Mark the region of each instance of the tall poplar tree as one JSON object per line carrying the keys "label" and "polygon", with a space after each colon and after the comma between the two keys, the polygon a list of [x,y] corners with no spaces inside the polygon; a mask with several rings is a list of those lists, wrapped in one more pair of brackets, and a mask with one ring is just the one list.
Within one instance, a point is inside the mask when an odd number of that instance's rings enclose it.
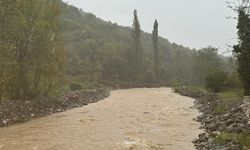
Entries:
{"label": "tall poplar tree", "polygon": [[134,18],[133,22],[131,35],[133,40],[133,46],[134,52],[132,56],[132,60],[131,63],[134,63],[130,66],[134,66],[133,69],[133,73],[135,76],[134,80],[142,79],[143,77],[143,56],[143,48],[141,40],[141,29],[139,21],[137,14],[137,10],[134,10]]}
{"label": "tall poplar tree", "polygon": [[159,78],[159,52],[158,37],[159,39],[158,34],[158,22],[159,21],[155,20],[153,28],[152,37],[153,41],[154,55],[154,66],[155,74],[157,81]]}

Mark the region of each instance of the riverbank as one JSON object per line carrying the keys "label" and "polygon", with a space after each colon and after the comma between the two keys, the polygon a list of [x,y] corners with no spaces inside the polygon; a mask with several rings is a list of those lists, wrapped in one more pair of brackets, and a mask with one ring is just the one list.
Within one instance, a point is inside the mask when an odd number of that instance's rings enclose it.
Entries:
{"label": "riverbank", "polygon": [[199,135],[199,138],[193,141],[193,142],[198,150],[211,149],[221,149],[238,150],[242,149],[246,150],[250,149],[250,137],[249,110],[249,98],[245,98],[235,97],[233,95],[229,95],[225,96],[227,94],[217,94],[206,92],[205,90],[186,87],[180,87],[175,89],[175,93],[176,92],[182,95],[191,97],[196,99],[195,103],[197,107],[202,114],[196,119],[202,124],[201,128],[205,130],[205,132]]}
{"label": "riverbank", "polygon": [[35,100],[24,101],[18,100],[10,100],[0,101],[0,127],[5,127],[19,123],[25,122],[34,119],[61,112],[72,109],[72,108],[81,107],[88,104],[97,102],[109,96],[111,90],[127,89],[148,87],[153,88],[161,87],[165,84],[148,84],[131,83],[127,84],[107,85],[99,88],[93,88],[95,87],[90,88],[91,90],[88,89],[68,92],[60,96],[53,98],[49,97],[39,98]]}
{"label": "riverbank", "polygon": [[5,127],[19,123],[42,117],[53,114],[54,113],[63,112],[70,109],[83,106],[88,104],[97,102],[101,100],[102,100],[110,95],[110,90],[108,89],[103,88],[101,89],[92,90],[78,91],[69,92],[64,96],[63,96],[55,98],[43,98],[31,101],[1,101],[0,104],[0,127]]}
{"label": "riverbank", "polygon": [[138,88],[145,88],[143,87],[153,88],[153,87],[157,88],[161,87],[166,84],[148,84],[131,83],[127,84],[107,85],[99,88],[93,88],[95,87],[90,88],[91,90],[88,89],[73,91],[66,92],[63,96],[59,96],[54,98],[49,97],[39,98],[35,100],[24,101],[20,100],[8,100],[0,101],[0,127],[5,127],[19,123],[22,123],[34,119],[42,117],[56,113],[63,112],[77,107],[81,107],[87,105],[91,103],[95,103],[109,96],[111,90],[127,89]]}

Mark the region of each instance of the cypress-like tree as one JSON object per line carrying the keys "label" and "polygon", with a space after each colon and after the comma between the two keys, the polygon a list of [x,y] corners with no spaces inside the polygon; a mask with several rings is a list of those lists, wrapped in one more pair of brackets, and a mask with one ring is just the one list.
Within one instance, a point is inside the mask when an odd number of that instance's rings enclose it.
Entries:
{"label": "cypress-like tree", "polygon": [[153,28],[152,37],[153,41],[154,53],[154,63],[155,75],[158,81],[159,77],[159,53],[158,38],[159,38],[158,35],[158,22],[159,21],[155,20]]}
{"label": "cypress-like tree", "polygon": [[243,82],[244,88],[244,94],[246,95],[250,95],[250,20],[248,12],[247,14],[247,9],[244,7],[240,7],[238,10],[239,15],[238,16],[238,27],[237,25],[238,33],[238,45],[235,45],[234,48],[234,52],[237,58],[238,64],[238,71],[240,75]]}
{"label": "cypress-like tree", "polygon": [[143,66],[143,49],[141,39],[141,29],[139,21],[137,14],[137,10],[134,10],[134,18],[133,22],[131,35],[133,40],[133,46],[134,52],[132,56],[132,62],[130,63],[134,63],[131,65],[135,67],[133,67],[133,71],[136,80],[141,79],[142,79],[143,72],[142,74]]}

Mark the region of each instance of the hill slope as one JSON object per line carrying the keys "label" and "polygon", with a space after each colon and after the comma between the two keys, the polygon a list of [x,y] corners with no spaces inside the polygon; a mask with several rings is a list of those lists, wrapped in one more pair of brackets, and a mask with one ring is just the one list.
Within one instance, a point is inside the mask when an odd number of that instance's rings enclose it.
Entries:
{"label": "hill slope", "polygon": [[[71,5],[63,4],[64,9],[64,13],[61,19],[61,30],[64,36],[66,49],[68,53],[68,57],[66,65],[66,73],[74,80],[82,83],[85,82],[102,82],[106,81],[121,82],[126,82],[131,81],[130,67],[128,58],[133,50],[130,32],[131,32],[131,28],[117,25],[110,22],[103,21],[92,14],[83,12],[83,11]],[[210,48],[204,49],[199,52],[170,42],[164,38],[160,38],[159,42],[160,54],[160,67],[161,81],[166,83],[179,82],[188,84],[191,83],[202,83],[205,75],[212,68],[222,68],[219,66],[224,66],[228,63],[225,59],[218,56],[216,49]],[[153,71],[153,46],[151,34],[143,32],[142,36],[142,40],[145,56],[145,76],[143,80],[145,82],[151,82],[155,79]],[[201,58],[206,54],[206,59]]]}

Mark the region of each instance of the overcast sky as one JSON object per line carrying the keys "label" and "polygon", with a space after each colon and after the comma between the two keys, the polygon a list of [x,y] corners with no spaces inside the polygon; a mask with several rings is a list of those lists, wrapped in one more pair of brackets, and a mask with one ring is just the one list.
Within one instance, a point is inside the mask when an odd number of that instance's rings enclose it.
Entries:
{"label": "overcast sky", "polygon": [[142,29],[147,32],[151,32],[154,20],[154,19],[158,19],[159,25],[159,32],[162,37],[167,38],[170,42],[174,42],[192,48],[199,48],[208,46],[212,46],[220,48],[220,52],[224,52],[228,50],[228,44],[231,45],[237,40],[236,32],[236,20],[226,18],[230,16],[236,16],[235,12],[226,7],[226,0],[63,0],[69,3],[81,8],[86,12],[90,12],[107,21],[111,21],[126,26],[131,26],[133,18],[133,10],[137,9]]}

